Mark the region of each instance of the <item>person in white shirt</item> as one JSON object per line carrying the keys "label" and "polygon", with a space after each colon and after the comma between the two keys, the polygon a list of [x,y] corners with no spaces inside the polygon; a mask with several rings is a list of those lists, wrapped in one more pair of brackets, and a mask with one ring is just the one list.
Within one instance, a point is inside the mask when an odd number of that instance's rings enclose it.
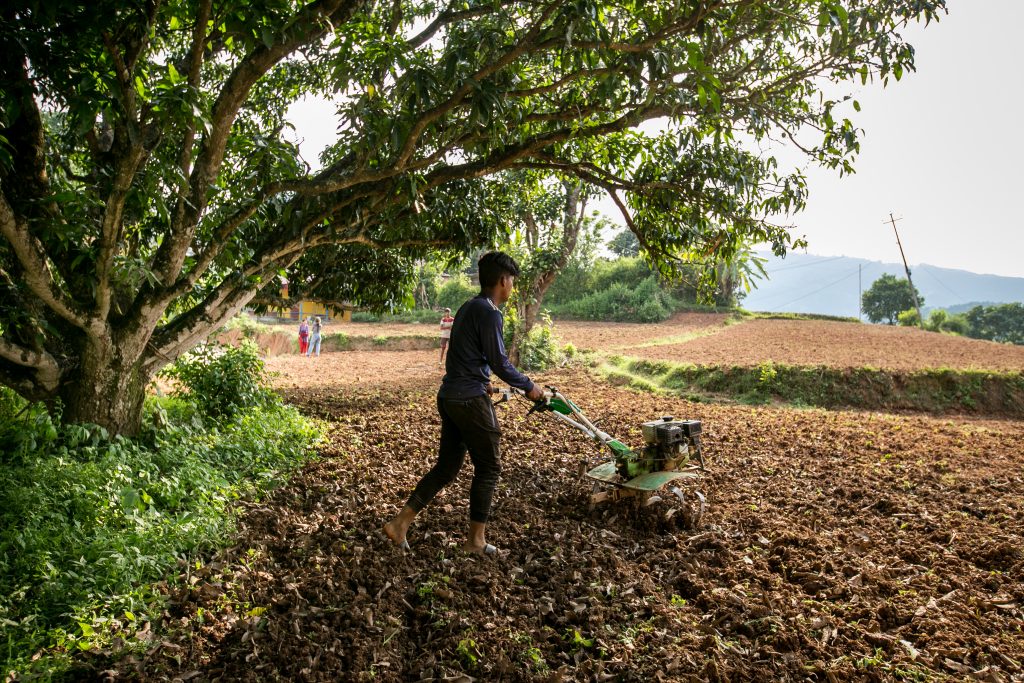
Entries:
{"label": "person in white shirt", "polygon": [[440,323],[440,355],[439,364],[443,367],[445,354],[450,340],[451,331],[454,320],[450,308],[445,308],[443,317]]}

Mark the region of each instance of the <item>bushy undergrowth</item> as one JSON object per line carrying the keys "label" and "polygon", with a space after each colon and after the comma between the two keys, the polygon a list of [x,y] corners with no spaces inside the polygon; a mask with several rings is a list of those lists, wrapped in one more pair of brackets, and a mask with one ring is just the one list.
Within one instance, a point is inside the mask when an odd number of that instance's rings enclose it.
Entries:
{"label": "bushy undergrowth", "polygon": [[520,348],[519,366],[523,369],[529,371],[541,371],[562,364],[566,359],[566,355],[559,345],[554,332],[550,316],[546,312],[525,337],[522,342]]}
{"label": "bushy undergrowth", "polygon": [[225,325],[225,329],[230,330],[239,330],[247,338],[253,338],[261,334],[269,334],[274,330],[268,325],[258,322],[246,314],[240,314],[233,318]]}
{"label": "bushy undergrowth", "polygon": [[162,374],[177,381],[182,387],[184,397],[194,403],[204,412],[213,417],[230,417],[247,408],[255,407],[272,399],[270,392],[265,388],[264,377],[265,370],[258,346],[247,338],[237,347],[215,344],[202,344],[183,356],[164,370]]}
{"label": "bushy undergrowth", "polygon": [[669,318],[677,309],[677,305],[670,293],[659,286],[656,276],[652,275],[634,287],[622,282],[613,282],[608,287],[560,305],[550,307],[555,316],[591,320],[625,322],[660,322]]}
{"label": "bushy undergrowth", "polygon": [[380,314],[364,311],[352,313],[352,322],[361,323],[411,323],[438,324],[443,312],[431,309],[413,309],[408,311],[392,314]]}
{"label": "bushy undergrowth", "polygon": [[[218,382],[198,375],[185,397],[148,398],[142,431],[136,438],[112,437],[96,425],[65,424],[38,404],[29,406],[6,390],[0,390],[0,635],[2,671],[30,672],[47,677],[58,675],[73,650],[101,647],[116,635],[134,631],[159,610],[159,598],[149,586],[172,572],[179,562],[215,547],[225,541],[234,523],[229,506],[234,499],[268,488],[311,454],[317,428],[261,388],[251,365],[239,385],[239,375],[221,374]],[[257,384],[259,399],[225,412],[219,400],[209,401],[195,390],[200,384],[221,394],[233,389],[253,397],[252,382]]]}
{"label": "bushy undergrowth", "polygon": [[847,407],[880,410],[913,410],[931,412],[961,411],[1017,417],[1024,415],[1024,377],[1018,372],[995,372],[941,368],[901,371],[872,368],[837,368],[822,366],[793,366],[766,361],[755,367],[729,366],[699,366],[663,361],[612,356],[607,358],[601,372],[612,382],[652,391],[666,391],[697,400],[705,398],[725,398],[750,403],[782,401],[798,405],[830,408]]}

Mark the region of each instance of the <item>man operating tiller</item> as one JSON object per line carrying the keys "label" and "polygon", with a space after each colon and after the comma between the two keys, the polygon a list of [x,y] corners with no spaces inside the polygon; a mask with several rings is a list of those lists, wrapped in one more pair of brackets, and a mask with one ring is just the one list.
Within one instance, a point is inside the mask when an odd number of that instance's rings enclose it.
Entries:
{"label": "man operating tiller", "polygon": [[511,257],[501,252],[488,252],[478,262],[481,293],[460,306],[453,323],[444,377],[436,400],[441,420],[441,432],[437,463],[419,482],[402,510],[383,527],[390,540],[408,550],[407,531],[415,516],[429,504],[439,491],[455,479],[462,466],[468,449],[474,470],[470,491],[470,516],[469,533],[463,548],[467,552],[490,555],[496,553],[496,547],[486,542],[485,535],[493,494],[501,471],[499,445],[500,429],[490,396],[490,370],[512,387],[523,390],[528,398],[535,401],[544,398],[543,390],[509,363],[503,341],[503,318],[499,308],[510,296],[520,268]]}

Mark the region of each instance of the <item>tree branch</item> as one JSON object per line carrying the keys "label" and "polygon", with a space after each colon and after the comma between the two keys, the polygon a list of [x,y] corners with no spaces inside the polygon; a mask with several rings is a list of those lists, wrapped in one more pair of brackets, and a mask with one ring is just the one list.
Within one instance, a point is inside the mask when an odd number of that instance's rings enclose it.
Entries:
{"label": "tree branch", "polygon": [[60,368],[55,358],[47,352],[34,351],[12,343],[0,337],[0,357],[20,366],[32,369],[40,387],[50,392],[57,388],[61,373]]}
{"label": "tree branch", "polygon": [[574,138],[586,138],[599,137],[633,127],[644,121],[672,114],[672,109],[662,105],[653,104],[640,107],[624,114],[615,120],[582,128],[566,127],[538,135],[519,144],[494,152],[487,158],[460,164],[454,164],[434,171],[427,175],[426,188],[436,187],[456,179],[465,179],[485,176],[509,167],[519,160],[533,155],[545,147]]}
{"label": "tree branch", "polygon": [[473,84],[487,78],[525,54],[533,41],[539,36],[545,23],[560,5],[557,0],[549,3],[519,41],[499,58],[479,69],[470,77],[444,102],[422,113],[410,131],[401,151],[396,157],[394,165],[402,168],[415,151],[419,138],[431,123],[461,104],[462,100],[473,90]]}
{"label": "tree branch", "polygon": [[209,132],[204,138],[189,180],[190,191],[184,203],[184,209],[174,222],[154,261],[154,271],[158,280],[166,285],[174,280],[179,272],[200,217],[206,207],[210,187],[214,184],[224,157],[227,142],[239,109],[258,80],[278,62],[299,47],[316,39],[325,34],[332,22],[342,20],[357,8],[358,0],[315,0],[300,10],[291,22],[281,30],[284,39],[268,47],[263,44],[256,48],[238,64],[227,79],[213,106]]}
{"label": "tree branch", "polygon": [[[467,19],[471,19],[493,13],[497,9],[492,5],[456,11],[449,9],[442,12],[429,24],[422,31],[406,41],[408,46],[414,49],[420,47],[427,42],[443,27]],[[506,6],[510,3],[502,3],[501,6]]]}
{"label": "tree branch", "polygon": [[89,326],[87,318],[72,300],[68,298],[54,279],[44,249],[38,240],[30,234],[26,223],[17,219],[5,195],[0,191],[0,232],[10,244],[22,268],[24,281],[35,295],[52,310],[64,319],[83,330],[87,330]]}

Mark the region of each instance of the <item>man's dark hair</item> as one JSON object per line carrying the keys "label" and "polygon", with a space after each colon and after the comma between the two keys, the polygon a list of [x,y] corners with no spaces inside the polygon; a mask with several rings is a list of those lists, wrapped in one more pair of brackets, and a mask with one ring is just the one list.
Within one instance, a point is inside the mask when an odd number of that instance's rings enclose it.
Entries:
{"label": "man's dark hair", "polygon": [[481,288],[486,289],[496,286],[501,276],[506,275],[518,276],[520,272],[519,266],[513,258],[503,252],[493,251],[484,254],[478,261],[478,271]]}

